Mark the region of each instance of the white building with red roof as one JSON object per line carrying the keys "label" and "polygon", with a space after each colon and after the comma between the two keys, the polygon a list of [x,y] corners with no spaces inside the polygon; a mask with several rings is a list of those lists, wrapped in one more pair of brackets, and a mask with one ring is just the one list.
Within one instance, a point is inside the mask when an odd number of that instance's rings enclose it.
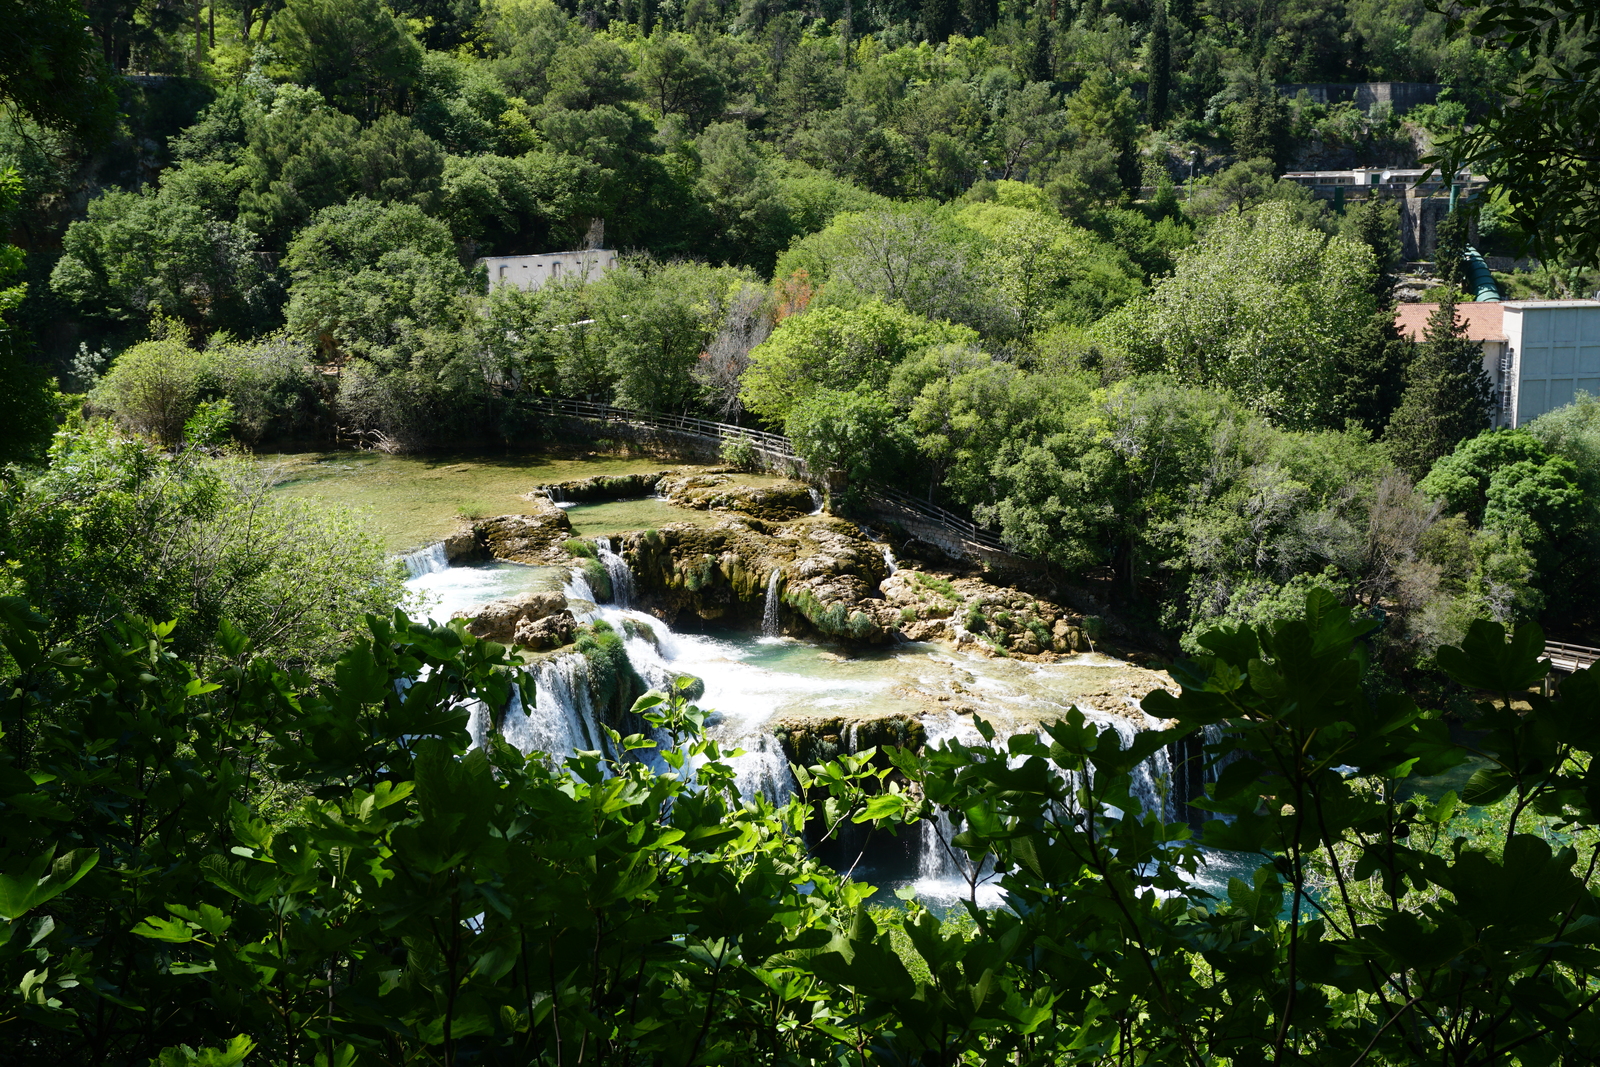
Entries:
{"label": "white building with red roof", "polygon": [[[1496,427],[1518,427],[1547,412],[1571,403],[1580,391],[1600,396],[1600,300],[1532,300],[1457,304],[1456,319],[1468,338],[1482,345],[1484,368],[1495,388],[1493,423]],[[1437,304],[1400,304],[1396,312],[1396,325],[1401,335],[1421,342]]]}

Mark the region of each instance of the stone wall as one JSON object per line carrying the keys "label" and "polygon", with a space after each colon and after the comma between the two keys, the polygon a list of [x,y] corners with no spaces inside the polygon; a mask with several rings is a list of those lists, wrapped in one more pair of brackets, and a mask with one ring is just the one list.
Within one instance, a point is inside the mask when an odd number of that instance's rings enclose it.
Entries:
{"label": "stone wall", "polygon": [[1419,105],[1436,103],[1442,85],[1430,83],[1389,82],[1365,83],[1301,83],[1281,84],[1274,87],[1283,95],[1292,98],[1304,90],[1315,103],[1325,104],[1349,101],[1368,113],[1378,104],[1389,104],[1397,114],[1402,114]]}

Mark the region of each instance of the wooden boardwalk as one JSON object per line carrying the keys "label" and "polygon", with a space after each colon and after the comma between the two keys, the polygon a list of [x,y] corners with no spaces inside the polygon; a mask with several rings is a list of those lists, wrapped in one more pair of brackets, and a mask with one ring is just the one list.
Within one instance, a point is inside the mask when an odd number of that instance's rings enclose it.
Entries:
{"label": "wooden boardwalk", "polygon": [[1570,673],[1593,666],[1596,662],[1600,662],[1600,649],[1557,642],[1546,642],[1544,654],[1556,672]]}

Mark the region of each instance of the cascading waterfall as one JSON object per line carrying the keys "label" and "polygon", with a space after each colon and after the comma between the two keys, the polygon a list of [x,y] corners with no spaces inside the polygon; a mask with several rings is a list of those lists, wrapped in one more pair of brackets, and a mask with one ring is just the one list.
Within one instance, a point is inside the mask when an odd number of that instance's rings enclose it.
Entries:
{"label": "cascading waterfall", "polygon": [[768,579],[762,621],[762,632],[764,636],[771,637],[781,636],[781,628],[779,590],[781,579],[781,570],[775,567]]}
{"label": "cascading waterfall", "polygon": [[899,568],[894,554],[891,547],[885,543],[882,549],[883,558],[886,565],[888,576],[892,577],[896,574]]}
{"label": "cascading waterfall", "polygon": [[813,511],[809,514],[814,515],[821,515],[824,505],[824,496],[816,487],[808,487],[808,491],[813,504]]}
{"label": "cascading waterfall", "polygon": [[[536,705],[531,711],[523,705],[521,687],[514,687],[507,705],[500,717],[498,733],[525,755],[539,750],[558,763],[579,750],[602,750],[606,743],[592,704],[588,659],[579,653],[569,653],[551,658],[524,671],[520,681],[533,684]],[[479,699],[470,703],[468,730],[474,747],[484,747],[494,726],[493,712]]]}
{"label": "cascading waterfall", "polygon": [[443,571],[449,567],[449,560],[446,554],[444,542],[441,541],[401,555],[400,559],[407,571],[407,578],[416,578],[423,575]]}
{"label": "cascading waterfall", "polygon": [[610,539],[605,537],[599,537],[595,540],[599,560],[606,569],[612,585],[613,603],[620,608],[628,608],[632,605],[634,584],[631,568],[625,559],[613,550]]}
{"label": "cascading waterfall", "polygon": [[745,753],[727,760],[735,773],[735,782],[741,795],[751,799],[761,795],[777,807],[786,803],[793,797],[793,784],[788,760],[777,738],[765,730],[738,741],[738,746]]}
{"label": "cascading waterfall", "polygon": [[[969,862],[948,844],[958,831],[948,813],[941,811],[924,824],[918,867],[918,878],[928,883],[946,883],[958,880],[965,881]],[[1140,805],[1141,813],[1156,813],[1165,821],[1172,817],[1173,807],[1170,796],[1172,766],[1167,752],[1162,748],[1135,767],[1129,792]],[[985,744],[970,722],[927,719],[924,723],[929,746],[958,738],[968,746],[981,747]],[[1090,723],[1102,729],[1108,725],[1116,732],[1122,748],[1127,748],[1141,730],[1136,724],[1122,716],[1088,715]],[[1078,783],[1074,772],[1056,770],[1074,790]],[[1003,743],[993,746],[998,757],[1004,754]],[[1007,762],[1018,764],[1023,757],[1010,757]],[[1040,736],[1048,745],[1049,739],[1040,729]]]}

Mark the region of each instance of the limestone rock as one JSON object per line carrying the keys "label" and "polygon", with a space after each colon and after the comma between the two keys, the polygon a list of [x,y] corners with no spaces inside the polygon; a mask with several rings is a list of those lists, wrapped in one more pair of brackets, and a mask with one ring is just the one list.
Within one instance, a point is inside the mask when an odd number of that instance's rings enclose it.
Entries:
{"label": "limestone rock", "polygon": [[[489,602],[468,618],[466,629],[473,636],[506,644],[528,644],[518,637],[523,631],[548,618],[565,614],[567,640],[571,639],[573,620],[564,595],[559,592],[533,592]],[[560,632],[560,623],[541,631],[541,635]],[[555,647],[550,645],[529,645],[529,647]]]}
{"label": "limestone rock", "polygon": [[573,642],[577,625],[571,610],[563,610],[536,620],[520,619],[516,626],[512,643],[536,651],[557,648]]}
{"label": "limestone rock", "polygon": [[445,556],[451,563],[476,558],[481,554],[482,550],[474,530],[467,528],[456,532],[446,537],[443,543]]}
{"label": "limestone rock", "polygon": [[663,478],[656,489],[678,506],[699,510],[730,511],[773,522],[787,521],[807,515],[815,509],[810,488],[801,482],[787,481],[768,486],[751,485],[738,481],[735,476],[723,473],[696,473]]}
{"label": "limestone rock", "polygon": [[541,496],[549,500],[568,502],[592,502],[646,497],[655,492],[659,481],[675,472],[664,470],[649,473],[614,475],[603,475],[554,483],[540,487],[529,499]]}

